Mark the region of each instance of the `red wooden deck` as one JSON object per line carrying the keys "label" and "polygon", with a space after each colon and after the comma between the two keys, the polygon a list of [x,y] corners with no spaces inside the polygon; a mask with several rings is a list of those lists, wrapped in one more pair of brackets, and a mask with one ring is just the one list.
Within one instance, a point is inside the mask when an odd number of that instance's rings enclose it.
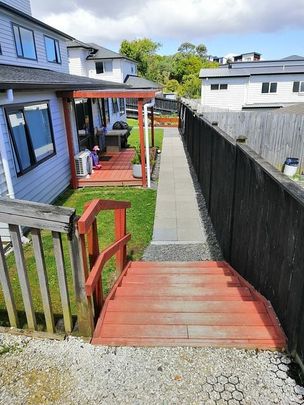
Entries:
{"label": "red wooden deck", "polygon": [[240,276],[225,262],[132,262],[126,267],[106,300],[96,327],[92,343],[97,344],[139,346],[208,346],[271,349],[283,349],[286,345],[286,338],[268,301],[253,289],[253,287]]}
{"label": "red wooden deck", "polygon": [[103,157],[110,159],[106,161],[104,159],[100,162],[102,167],[101,170],[96,170],[90,175],[84,178],[78,178],[78,187],[112,186],[122,185],[138,186],[142,186],[142,180],[134,178],[132,174],[132,166],[131,161],[134,156],[135,152],[133,148],[129,148],[123,150],[119,152],[108,152],[102,155]]}

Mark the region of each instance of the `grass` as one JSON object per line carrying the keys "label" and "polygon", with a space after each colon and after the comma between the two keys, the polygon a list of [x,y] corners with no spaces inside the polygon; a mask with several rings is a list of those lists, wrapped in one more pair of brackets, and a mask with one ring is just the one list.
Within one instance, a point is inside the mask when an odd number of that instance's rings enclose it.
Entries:
{"label": "grass", "polygon": [[[130,147],[134,147],[139,146],[139,137],[138,120],[132,119],[128,119],[128,124],[133,127],[133,128],[129,137],[128,138],[128,143]],[[161,149],[162,148],[163,134],[163,129],[161,128],[155,128],[154,132],[155,146],[160,148]],[[151,138],[151,132],[149,129],[149,134]]]}
{"label": "grass", "polygon": [[[74,190],[68,190],[59,197],[55,204],[75,208],[78,215],[81,215],[85,203],[97,198],[131,201],[131,208],[127,210],[127,231],[132,234],[132,238],[128,245],[128,257],[133,260],[140,259],[152,236],[156,198],[156,191],[123,187],[103,187],[101,188],[89,188]],[[62,312],[56,270],[53,252],[51,233],[44,230],[42,234],[46,265],[53,311],[58,319]],[[33,300],[34,307],[37,314],[37,321],[42,331],[44,328],[44,318],[36,267],[31,242],[24,247],[24,252]],[[114,212],[101,212],[98,217],[98,230],[100,246],[104,248],[114,241]],[[7,262],[14,295],[17,307],[22,323],[25,323],[24,310],[14,257],[11,253],[7,258]],[[73,294],[72,277],[66,237],[63,236],[63,245],[66,268],[67,279],[71,300],[71,307],[72,315],[77,314]],[[115,279],[115,262],[112,258],[105,268],[103,280],[104,293],[108,293]],[[7,326],[8,322],[2,293],[0,290],[0,326]]]}

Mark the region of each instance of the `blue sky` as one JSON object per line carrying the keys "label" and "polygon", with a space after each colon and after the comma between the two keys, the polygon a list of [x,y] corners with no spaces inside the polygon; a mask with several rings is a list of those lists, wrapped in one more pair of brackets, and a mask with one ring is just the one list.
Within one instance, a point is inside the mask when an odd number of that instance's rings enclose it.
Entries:
{"label": "blue sky", "polygon": [[[201,41],[196,39],[184,39],[195,44],[202,42],[207,46],[208,53],[217,56],[223,56],[229,53],[234,53],[239,54],[245,52],[255,51],[261,53],[264,59],[278,59],[295,54],[304,56],[304,30],[297,30],[287,29],[285,30],[269,33],[253,33],[240,35],[238,34],[228,34],[216,35],[206,38]],[[163,45],[159,53],[166,54],[174,53],[181,42],[177,40],[167,40],[163,43],[161,39],[156,38],[160,43],[161,41]]]}
{"label": "blue sky", "polygon": [[221,56],[231,53],[240,53],[254,51],[261,53],[264,59],[271,59],[280,58],[294,54],[304,55],[304,0],[155,0],[148,2],[137,0],[85,0],[68,0],[52,1],[31,0],[33,15],[51,25],[85,42],[94,42],[117,51],[120,43],[124,38],[129,40],[146,37],[163,43],[159,53],[168,54],[174,53],[182,42],[203,43],[207,46],[209,54]]}

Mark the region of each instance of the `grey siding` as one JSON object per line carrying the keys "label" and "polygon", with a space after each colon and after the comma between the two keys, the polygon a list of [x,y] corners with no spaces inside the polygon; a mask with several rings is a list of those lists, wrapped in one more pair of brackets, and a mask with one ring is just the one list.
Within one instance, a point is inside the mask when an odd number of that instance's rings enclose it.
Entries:
{"label": "grey siding", "polygon": [[28,93],[15,93],[14,103],[21,104],[28,102],[49,101],[50,110],[52,121],[56,151],[56,155],[39,165],[34,169],[24,175],[17,177],[13,159],[11,146],[9,140],[9,135],[6,121],[2,115],[1,120],[1,124],[4,128],[3,133],[5,137],[14,190],[15,194],[15,198],[39,202],[48,203],[52,202],[69,184],[70,178],[70,172],[68,152],[64,122],[63,112],[61,100],[56,97],[55,93],[46,92]]}
{"label": "grey siding", "polygon": [[[62,40],[62,38],[47,30],[36,26],[32,23],[20,17],[10,15],[1,10],[0,13],[0,42],[2,50],[2,55],[0,55],[0,64],[11,64],[21,66],[46,68],[67,73],[69,72],[67,52],[66,42]],[[23,59],[17,57],[13,32],[12,27],[12,23],[19,24],[34,31],[35,42],[37,54],[37,60]],[[44,34],[59,40],[62,63],[60,64],[47,62],[44,39]]]}
{"label": "grey siding", "polygon": [[21,11],[30,15],[32,14],[31,11],[31,5],[30,0],[2,0],[3,2],[4,3]]}

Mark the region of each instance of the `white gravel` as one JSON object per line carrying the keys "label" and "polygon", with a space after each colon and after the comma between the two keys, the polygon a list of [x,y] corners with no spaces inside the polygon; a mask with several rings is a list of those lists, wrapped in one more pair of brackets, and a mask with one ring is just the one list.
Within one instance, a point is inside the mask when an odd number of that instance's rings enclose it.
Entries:
{"label": "white gravel", "polygon": [[257,404],[261,405],[284,404],[304,404],[304,389],[288,376],[290,360],[286,355],[274,352],[261,352],[230,349],[198,348],[125,348],[96,347],[84,342],[80,339],[72,338],[62,341],[40,340],[6,334],[0,336],[0,404],[139,404],[163,404],[195,404],[216,405]]}

